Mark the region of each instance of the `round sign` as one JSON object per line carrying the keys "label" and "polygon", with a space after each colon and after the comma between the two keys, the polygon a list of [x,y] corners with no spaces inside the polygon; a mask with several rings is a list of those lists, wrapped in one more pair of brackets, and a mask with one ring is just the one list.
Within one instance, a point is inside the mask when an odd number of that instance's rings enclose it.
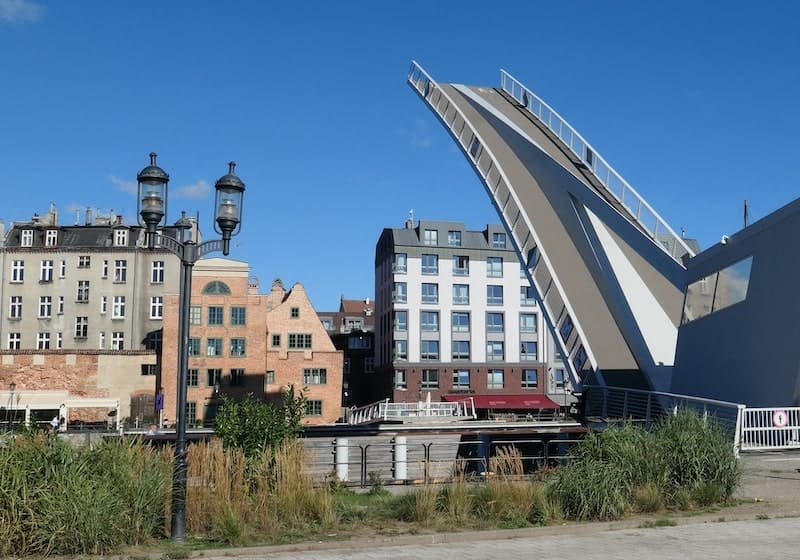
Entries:
{"label": "round sign", "polygon": [[772,416],[772,422],[775,427],[785,427],[788,423],[788,413],[784,410],[775,410]]}

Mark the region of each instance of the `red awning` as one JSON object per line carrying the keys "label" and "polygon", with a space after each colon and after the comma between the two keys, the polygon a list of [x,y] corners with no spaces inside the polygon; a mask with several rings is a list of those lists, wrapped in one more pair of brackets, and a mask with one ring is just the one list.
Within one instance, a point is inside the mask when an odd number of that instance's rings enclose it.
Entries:
{"label": "red awning", "polygon": [[449,402],[456,402],[465,400],[472,398],[476,409],[492,409],[507,410],[530,409],[557,409],[561,406],[542,394],[521,394],[485,395],[451,394],[445,394],[442,399]]}

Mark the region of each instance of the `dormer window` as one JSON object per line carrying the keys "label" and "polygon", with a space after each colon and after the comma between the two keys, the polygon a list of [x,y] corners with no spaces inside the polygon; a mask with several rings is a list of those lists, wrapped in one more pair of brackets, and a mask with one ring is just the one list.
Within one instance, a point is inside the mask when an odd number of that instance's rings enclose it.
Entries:
{"label": "dormer window", "polygon": [[128,242],[128,229],[118,229],[114,231],[114,246],[127,246]]}
{"label": "dormer window", "polygon": [[47,230],[45,238],[45,246],[49,247],[53,247],[57,246],[58,234],[58,230]]}
{"label": "dormer window", "polygon": [[25,229],[27,230],[22,230],[21,235],[21,247],[33,247],[33,230]]}

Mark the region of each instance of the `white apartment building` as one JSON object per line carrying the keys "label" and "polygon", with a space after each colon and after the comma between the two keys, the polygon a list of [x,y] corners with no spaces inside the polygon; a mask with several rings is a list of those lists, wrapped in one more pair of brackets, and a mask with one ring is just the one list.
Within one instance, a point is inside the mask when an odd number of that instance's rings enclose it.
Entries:
{"label": "white apartment building", "polygon": [[558,366],[534,292],[525,277],[507,232],[501,225],[490,225],[482,231],[467,230],[461,222],[408,221],[404,228],[384,229],[376,248],[376,364],[385,381],[384,392],[397,402],[410,402],[431,399],[455,400],[465,395],[474,396],[477,404],[488,403],[484,397],[503,395],[505,402],[496,409],[556,408],[566,400],[564,369]]}

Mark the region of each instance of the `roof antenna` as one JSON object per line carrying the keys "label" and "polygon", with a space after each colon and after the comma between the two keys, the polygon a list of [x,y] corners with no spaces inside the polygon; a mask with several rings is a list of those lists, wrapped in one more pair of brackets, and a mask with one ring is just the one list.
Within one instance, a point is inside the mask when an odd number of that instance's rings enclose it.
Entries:
{"label": "roof antenna", "polygon": [[413,229],[414,227],[414,212],[413,208],[409,210],[409,217],[406,223],[406,228],[409,229]]}
{"label": "roof antenna", "polygon": [[748,227],[749,223],[750,216],[749,215],[749,210],[747,200],[746,198],[744,201],[744,228]]}

